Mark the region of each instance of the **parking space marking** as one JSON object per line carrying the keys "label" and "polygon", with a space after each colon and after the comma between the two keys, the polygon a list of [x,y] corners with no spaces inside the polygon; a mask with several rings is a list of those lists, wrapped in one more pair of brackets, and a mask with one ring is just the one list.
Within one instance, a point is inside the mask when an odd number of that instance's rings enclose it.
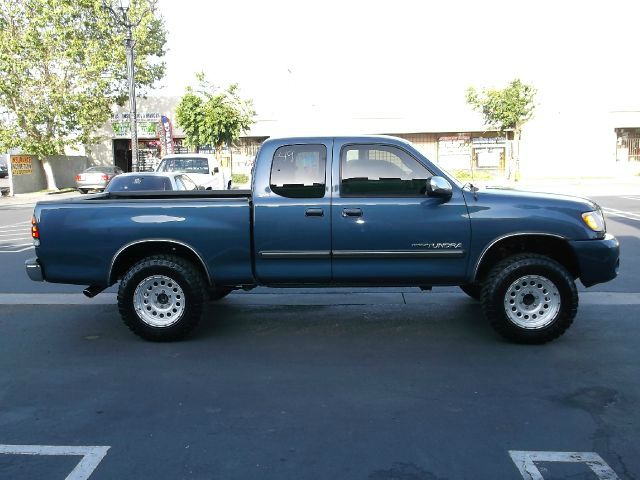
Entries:
{"label": "parking space marking", "polygon": [[640,214],[632,212],[615,209],[608,207],[602,207],[604,212],[609,215],[621,217],[633,220],[640,221]]}
{"label": "parking space marking", "polygon": [[640,201],[640,197],[624,196],[620,197],[622,198],[631,200]]}
{"label": "parking space marking", "polygon": [[[378,294],[372,293],[343,293],[323,294],[301,293],[233,293],[217,304],[226,306],[237,305],[320,306],[379,305],[398,305],[409,308],[416,305],[451,305],[457,302],[472,305],[477,305],[461,292],[421,293],[413,293],[387,292]],[[37,305],[108,305],[117,303],[117,293],[104,292],[91,299],[80,293],[40,293],[36,295],[29,293],[0,293],[0,305],[32,306]],[[585,306],[625,306],[640,305],[640,294],[636,292],[623,293],[619,292],[581,292],[580,305]]]}
{"label": "parking space marking", "polygon": [[[7,253],[20,253],[26,251],[30,249],[35,248],[32,243],[28,244],[13,245],[10,247],[15,249],[13,250],[0,250],[0,254]],[[17,248],[22,246],[23,248]],[[16,250],[15,248],[19,249]]]}
{"label": "parking space marking", "polygon": [[15,455],[33,455],[56,456],[82,456],[82,458],[76,466],[65,478],[65,480],[87,480],[105,456],[110,447],[108,446],[57,446],[35,445],[0,445],[0,454]]}
{"label": "parking space marking", "polygon": [[522,476],[526,480],[545,480],[538,468],[536,467],[535,462],[579,463],[584,463],[589,467],[600,480],[618,480],[619,478],[607,463],[595,452],[564,452],[542,451],[509,451],[509,454]]}
{"label": "parking space marking", "polygon": [[18,253],[23,252],[33,247],[29,220],[8,225],[0,226],[0,253]]}

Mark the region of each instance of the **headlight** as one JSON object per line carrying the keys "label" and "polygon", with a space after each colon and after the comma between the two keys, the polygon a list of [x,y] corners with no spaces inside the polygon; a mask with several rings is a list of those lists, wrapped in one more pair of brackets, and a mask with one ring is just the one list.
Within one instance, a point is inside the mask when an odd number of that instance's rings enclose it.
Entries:
{"label": "headlight", "polygon": [[583,213],[582,218],[585,224],[592,230],[596,232],[604,232],[605,228],[605,224],[603,215],[601,211],[597,210]]}

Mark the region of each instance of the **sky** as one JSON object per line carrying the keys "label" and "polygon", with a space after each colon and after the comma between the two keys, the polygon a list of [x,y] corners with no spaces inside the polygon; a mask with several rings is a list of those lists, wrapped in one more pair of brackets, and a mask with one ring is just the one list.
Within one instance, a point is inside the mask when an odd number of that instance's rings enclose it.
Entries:
{"label": "sky", "polygon": [[578,1],[458,1],[452,2],[327,0],[319,2],[273,0],[267,1],[232,1],[160,0],[158,6],[168,30],[167,74],[156,93],[179,96],[193,80],[195,71],[204,71],[212,82],[220,86],[237,81],[243,95],[253,99],[260,119],[276,119],[302,112],[321,117],[412,117],[430,115],[457,115],[469,111],[464,102],[465,89],[472,84],[478,87],[502,86],[516,76],[538,88],[538,100],[545,115],[561,115],[565,110],[584,111],[587,116],[618,109],[640,109],[640,1]]}

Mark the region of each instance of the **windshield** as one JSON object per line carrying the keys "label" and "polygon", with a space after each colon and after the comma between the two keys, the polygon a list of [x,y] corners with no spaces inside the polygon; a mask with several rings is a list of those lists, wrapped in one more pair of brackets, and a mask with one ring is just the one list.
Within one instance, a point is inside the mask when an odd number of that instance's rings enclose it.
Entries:
{"label": "windshield", "polygon": [[209,166],[207,158],[198,157],[188,158],[182,157],[180,158],[174,158],[164,159],[159,166],[157,171],[162,172],[174,172],[198,174],[209,174]]}
{"label": "windshield", "polygon": [[163,176],[149,175],[136,175],[134,176],[118,176],[112,179],[105,190],[107,192],[140,191],[147,191],[151,190],[156,191],[162,191],[173,190],[171,182],[169,178]]}

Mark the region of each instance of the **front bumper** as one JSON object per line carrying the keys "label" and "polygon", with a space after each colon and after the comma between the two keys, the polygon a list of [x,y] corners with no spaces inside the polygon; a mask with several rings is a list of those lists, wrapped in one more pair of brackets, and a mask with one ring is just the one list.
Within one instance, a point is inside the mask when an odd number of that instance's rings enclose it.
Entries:
{"label": "front bumper", "polygon": [[32,281],[44,282],[44,277],[43,273],[42,268],[37,259],[38,258],[30,258],[25,261],[25,265],[26,273]]}
{"label": "front bumper", "polygon": [[589,287],[596,284],[606,282],[613,279],[617,276],[619,267],[619,242],[613,235],[607,234],[604,239],[598,240],[571,241],[569,242],[576,254],[580,271],[580,279],[584,286]]}

